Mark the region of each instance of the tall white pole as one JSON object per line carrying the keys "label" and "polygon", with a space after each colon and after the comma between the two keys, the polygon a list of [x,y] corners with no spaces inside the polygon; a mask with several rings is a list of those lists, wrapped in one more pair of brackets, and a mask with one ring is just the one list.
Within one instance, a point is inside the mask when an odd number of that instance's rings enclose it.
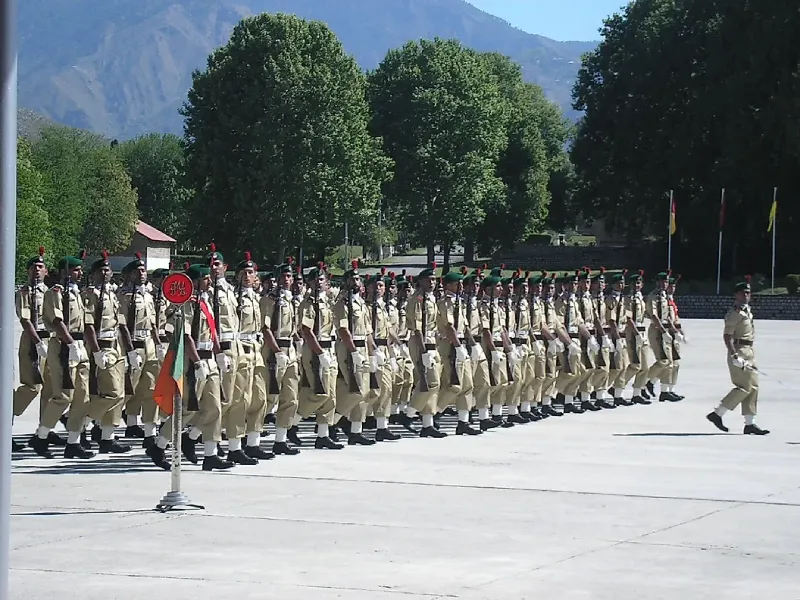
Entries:
{"label": "tall white pole", "polygon": [[671,269],[671,258],[672,236],[672,210],[674,193],[673,190],[670,190],[669,199],[668,238],[668,269]]}
{"label": "tall white pole", "polygon": [[718,296],[720,293],[721,267],[723,235],[723,220],[724,210],[725,188],[722,188],[721,195],[720,217],[719,230],[718,253],[717,278],[716,293]]}
{"label": "tall white pole", "polygon": [[[771,277],[771,287],[774,292],[775,286],[775,274],[776,252],[776,235],[777,213],[777,209],[776,211],[772,225],[772,254]],[[777,198],[777,194],[778,188],[774,186],[773,195],[773,202],[772,206],[776,206],[775,205]]]}
{"label": "tall white pole", "polygon": [[[16,0],[0,0],[0,72],[2,86],[0,90],[0,246],[8,252],[16,248],[16,209],[17,65],[16,28]],[[11,395],[6,392],[0,411],[0,600],[9,600],[9,543],[12,419]],[[5,261],[0,266],[0,356],[6,357],[0,362],[0,387],[4,390],[11,390],[14,383],[13,369],[15,308],[14,303],[14,261]]]}

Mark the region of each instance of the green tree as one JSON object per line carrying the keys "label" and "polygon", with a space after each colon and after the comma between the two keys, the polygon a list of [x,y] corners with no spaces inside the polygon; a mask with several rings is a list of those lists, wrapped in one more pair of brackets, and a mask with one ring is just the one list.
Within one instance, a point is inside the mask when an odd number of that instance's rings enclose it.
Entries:
{"label": "green tree", "polygon": [[365,97],[365,77],[351,56],[346,55],[339,41],[325,24],[282,14],[264,14],[241,21],[234,29],[229,43],[211,54],[205,70],[193,73],[193,84],[184,108],[187,182],[195,194],[189,209],[192,240],[199,245],[214,239],[226,252],[249,249],[257,256],[281,259],[285,249],[301,245],[319,258],[346,221],[354,234],[365,224],[373,222],[381,183],[388,177],[390,164],[380,151],[380,142],[368,133],[369,110]]}
{"label": "green tree", "polygon": [[384,186],[389,211],[401,230],[408,233],[412,241],[427,246],[429,260],[433,259],[434,247],[438,242],[446,249],[455,242],[462,241],[475,224],[484,219],[487,205],[503,201],[504,183],[496,174],[496,162],[506,143],[507,104],[503,99],[498,80],[484,57],[452,40],[410,42],[399,49],[390,51],[378,68],[369,75],[369,96],[373,117],[373,133],[383,139],[385,152],[395,161],[394,178]]}
{"label": "green tree", "polygon": [[151,133],[119,144],[116,149],[122,159],[138,197],[138,208],[141,219],[181,241],[186,237],[186,207],[191,194],[184,184],[184,154],[180,138],[176,135]]}
{"label": "green tree", "polygon": [[52,239],[48,214],[44,206],[44,183],[42,175],[33,165],[30,147],[24,139],[18,137],[17,144],[17,193],[16,256],[15,269],[16,279],[19,283],[25,280],[27,261],[32,257],[37,255],[40,246],[44,246],[48,254],[52,253]]}

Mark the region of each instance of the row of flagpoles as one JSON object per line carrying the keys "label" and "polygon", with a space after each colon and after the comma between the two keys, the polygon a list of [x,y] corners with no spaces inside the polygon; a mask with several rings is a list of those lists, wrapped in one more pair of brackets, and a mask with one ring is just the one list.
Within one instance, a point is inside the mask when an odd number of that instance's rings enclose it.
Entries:
{"label": "row of flagpoles", "polygon": [[[775,286],[776,230],[777,198],[778,187],[773,187],[773,198],[769,216],[769,221],[767,231],[772,233],[771,286],[773,290]],[[668,254],[667,269],[671,269],[672,236],[676,233],[677,228],[676,219],[676,206],[674,198],[674,190],[670,190],[669,197]],[[720,290],[722,251],[723,231],[725,208],[725,188],[722,188],[720,209],[719,226],[718,256],[716,292],[719,296]]]}

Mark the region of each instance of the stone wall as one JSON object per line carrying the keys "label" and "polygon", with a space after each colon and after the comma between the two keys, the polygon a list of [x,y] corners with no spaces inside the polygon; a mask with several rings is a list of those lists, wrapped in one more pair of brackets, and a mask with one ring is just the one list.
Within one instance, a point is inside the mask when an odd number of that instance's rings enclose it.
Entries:
{"label": "stone wall", "polygon": [[608,269],[619,269],[636,265],[641,253],[633,248],[574,246],[568,246],[518,245],[512,254],[498,254],[493,257],[492,263],[495,267],[504,263],[509,270],[518,268],[538,270],[547,269],[553,271],[565,271],[587,266],[595,270],[602,266]]}
{"label": "stone wall", "polygon": [[[722,319],[733,303],[732,296],[698,295],[685,295],[676,297],[680,317],[684,319]],[[765,320],[800,320],[800,295],[789,296],[785,295],[777,296],[754,295],[751,302],[752,310],[755,318]]]}

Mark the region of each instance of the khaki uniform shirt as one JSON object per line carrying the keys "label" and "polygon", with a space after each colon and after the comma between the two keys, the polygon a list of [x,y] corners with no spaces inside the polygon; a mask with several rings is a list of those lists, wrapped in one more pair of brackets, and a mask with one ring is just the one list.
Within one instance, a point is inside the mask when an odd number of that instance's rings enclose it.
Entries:
{"label": "khaki uniform shirt", "polygon": [[542,325],[544,322],[544,313],[543,315],[544,304],[539,296],[533,296],[529,304],[529,327],[533,335],[535,335],[538,339],[541,335],[542,329]]}
{"label": "khaki uniform shirt", "polygon": [[467,326],[466,319],[466,312],[464,304],[464,298],[459,297],[455,294],[446,293],[437,303],[437,330],[440,335],[444,336],[448,325],[452,325],[459,337],[463,337]]}
{"label": "khaki uniform shirt", "polygon": [[503,326],[501,321],[502,315],[499,305],[498,299],[490,300],[489,296],[484,295],[478,306],[480,325],[481,332],[487,329],[490,333],[494,342],[503,342],[501,337]]}
{"label": "khaki uniform shirt", "polygon": [[374,340],[380,339],[384,340],[388,339],[389,333],[389,317],[383,299],[379,298],[375,303],[367,303],[368,317],[370,320],[370,327]]}
{"label": "khaki uniform shirt", "polygon": [[[120,324],[119,299],[109,285],[87,287],[82,293],[85,309],[84,321],[86,325],[93,325],[98,340],[117,340],[118,328]],[[98,313],[102,295],[102,312]]]}
{"label": "khaki uniform shirt", "polygon": [[[63,306],[63,296],[64,288],[60,285],[55,285],[46,292],[44,296],[43,311],[43,320],[46,328],[51,332],[55,331],[53,324],[56,319],[64,321]],[[70,284],[69,297],[68,318],[65,324],[70,333],[83,333],[85,324],[84,318],[85,310],[84,301],[76,284]]]}
{"label": "khaki uniform shirt", "polygon": [[319,341],[327,341],[331,340],[333,331],[333,310],[326,294],[321,294],[318,301],[310,295],[303,300],[299,308],[300,324],[313,332]]}
{"label": "khaki uniform shirt", "polygon": [[614,323],[624,337],[625,329],[630,315],[627,309],[625,299],[622,294],[616,293],[612,293],[605,298],[605,319],[607,323]]}
{"label": "khaki uniform shirt", "polygon": [[512,305],[514,313],[515,330],[508,333],[512,338],[529,339],[531,330],[530,309],[527,298],[523,297],[516,297]]}
{"label": "khaki uniform shirt", "polygon": [[541,326],[546,326],[553,335],[556,335],[559,329],[563,327],[563,323],[560,318],[553,298],[541,300]]}
{"label": "khaki uniform shirt", "polygon": [[[423,292],[414,292],[409,298],[407,309],[406,321],[407,327],[410,332],[419,332],[423,334],[424,343],[428,344],[435,343],[436,327],[438,310],[436,298],[432,293],[426,294],[423,299]],[[425,322],[423,323],[423,314],[422,306],[424,301],[425,305]]]}
{"label": "khaki uniform shirt", "polygon": [[576,303],[581,323],[592,333],[595,329],[594,300],[590,293],[576,295]]}
{"label": "khaki uniform shirt", "polygon": [[407,301],[397,301],[397,318],[396,333],[400,341],[407,342],[410,336],[407,324]]}
{"label": "khaki uniform shirt", "polygon": [[724,334],[732,337],[734,341],[741,340],[753,342],[755,334],[753,315],[749,306],[733,306],[726,314],[724,321]]}
{"label": "khaki uniform shirt", "polygon": [[[239,330],[238,313],[238,299],[236,293],[231,285],[225,279],[221,279],[216,283],[219,289],[216,295],[216,300],[219,305],[218,314],[219,323],[218,328],[220,335],[220,343],[233,342],[236,334]],[[215,300],[214,288],[209,291],[211,297],[212,309],[212,315],[216,315],[213,309],[213,303]]]}
{"label": "khaki uniform shirt", "polygon": [[154,299],[151,294],[147,291],[130,288],[120,288],[117,294],[119,305],[118,325],[125,326],[129,329],[132,341],[145,342],[145,348],[146,360],[157,360],[155,344],[152,338],[152,331],[155,327],[156,312]]}
{"label": "khaki uniform shirt", "polygon": [[[213,351],[212,341],[213,341],[210,325],[204,313],[195,301],[189,301],[184,304],[181,309],[183,314],[185,330],[185,334],[191,336],[195,342],[198,351]],[[210,314],[212,310],[210,295],[204,292],[199,299],[207,305]]]}
{"label": "khaki uniform shirt", "polygon": [[477,296],[469,295],[464,298],[465,314],[465,320],[466,326],[465,331],[469,331],[473,339],[476,343],[480,343],[482,333],[481,328],[481,322]]}
{"label": "khaki uniform shirt", "polygon": [[[27,285],[23,286],[15,295],[15,305],[17,317],[21,320],[30,320],[34,328],[38,331],[43,331],[45,327],[43,316],[44,297],[48,289],[44,283],[40,282],[32,287]],[[36,309],[33,308],[35,304]]]}
{"label": "khaki uniform shirt", "polygon": [[571,337],[578,337],[578,327],[584,323],[583,319],[580,312],[580,304],[577,296],[564,297],[562,294],[554,303],[560,327],[564,328]]}
{"label": "khaki uniform shirt", "polygon": [[666,293],[659,290],[655,290],[647,296],[645,303],[645,313],[648,318],[655,317],[665,324],[668,322],[669,316],[669,307],[666,295]]}
{"label": "khaki uniform shirt", "polygon": [[292,298],[287,296],[285,291],[278,296],[279,289],[275,289],[267,295],[262,297],[260,306],[262,318],[262,326],[272,331],[276,340],[291,340],[293,335],[297,332],[295,317],[295,312]]}
{"label": "khaki uniform shirt", "polygon": [[626,313],[627,311],[630,315],[638,330],[642,331],[646,324],[646,306],[641,292],[636,292],[625,297]]}

